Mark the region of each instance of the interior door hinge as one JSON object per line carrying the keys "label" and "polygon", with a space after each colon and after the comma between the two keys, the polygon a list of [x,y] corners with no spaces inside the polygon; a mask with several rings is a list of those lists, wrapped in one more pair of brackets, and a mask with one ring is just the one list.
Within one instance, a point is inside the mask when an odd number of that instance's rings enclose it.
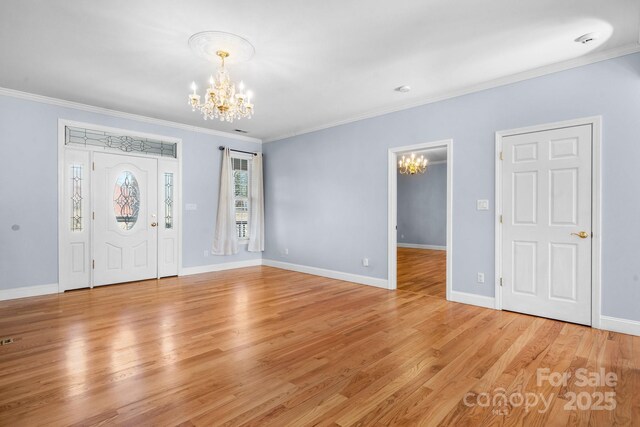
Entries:
{"label": "interior door hinge", "polygon": [[95,170],[95,162],[92,162],[92,170],[96,171]]}
{"label": "interior door hinge", "polygon": [[92,212],[92,219],[95,220],[95,212]]}
{"label": "interior door hinge", "polygon": [[499,220],[499,221],[502,225],[503,221],[503,217],[504,216],[500,215]]}
{"label": "interior door hinge", "polygon": [[499,159],[502,160],[503,160],[503,152],[501,151],[499,155]]}
{"label": "interior door hinge", "polygon": [[503,280],[504,279],[500,278],[500,282],[499,283],[502,288],[503,285]]}
{"label": "interior door hinge", "polygon": [[92,260],[92,269],[95,269],[95,260]]}

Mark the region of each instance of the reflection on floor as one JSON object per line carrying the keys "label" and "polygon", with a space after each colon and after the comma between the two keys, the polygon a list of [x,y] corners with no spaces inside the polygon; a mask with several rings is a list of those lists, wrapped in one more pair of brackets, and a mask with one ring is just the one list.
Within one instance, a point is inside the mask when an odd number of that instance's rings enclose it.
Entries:
{"label": "reflection on floor", "polygon": [[397,253],[397,289],[404,290],[426,294],[444,299],[446,298],[446,251],[442,250],[417,249],[409,248],[398,248]]}
{"label": "reflection on floor", "polygon": [[[557,321],[451,302],[414,292],[388,290],[263,266],[73,291],[66,293],[0,302],[0,336],[15,338],[13,343],[0,347],[0,426],[178,425],[191,426],[493,426],[633,426],[640,420],[640,338]],[[579,385],[574,373],[583,369],[590,382],[600,372],[617,375],[616,386]],[[572,374],[567,383],[553,380],[562,374]],[[613,404],[601,398],[605,392],[614,396]]]}

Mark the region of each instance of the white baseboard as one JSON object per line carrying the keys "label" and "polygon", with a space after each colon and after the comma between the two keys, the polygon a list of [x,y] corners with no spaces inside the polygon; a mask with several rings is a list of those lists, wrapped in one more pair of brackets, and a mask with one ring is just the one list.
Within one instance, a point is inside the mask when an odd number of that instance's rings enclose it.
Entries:
{"label": "white baseboard", "polygon": [[451,301],[478,306],[493,309],[495,309],[495,298],[464,292],[456,291],[452,290],[449,294],[449,300]]}
{"label": "white baseboard", "polygon": [[52,284],[36,285],[23,287],[0,290],[0,300],[9,300],[13,299],[37,296],[52,294],[58,293],[58,286],[57,282]]}
{"label": "white baseboard", "polygon": [[319,276],[361,284],[388,289],[388,281],[383,279],[331,270],[308,266],[289,263],[266,259],[262,260],[263,265],[293,271]]}
{"label": "white baseboard", "polygon": [[252,259],[254,260],[249,260],[216,264],[207,265],[203,266],[189,267],[184,267],[180,269],[179,276],[198,274],[241,268],[249,267],[258,266],[262,265],[262,259]]}
{"label": "white baseboard", "polygon": [[623,333],[631,335],[640,336],[640,321],[637,321],[601,315],[599,329],[607,330],[615,332]]}
{"label": "white baseboard", "polygon": [[446,246],[432,245],[421,244],[407,243],[397,243],[397,247],[408,248],[420,249],[441,250],[446,250]]}

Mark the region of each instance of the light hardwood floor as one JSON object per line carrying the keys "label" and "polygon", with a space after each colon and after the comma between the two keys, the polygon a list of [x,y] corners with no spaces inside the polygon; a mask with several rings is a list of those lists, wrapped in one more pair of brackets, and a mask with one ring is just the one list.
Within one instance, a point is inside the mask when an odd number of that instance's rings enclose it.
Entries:
{"label": "light hardwood floor", "polygon": [[440,250],[419,249],[409,248],[397,248],[397,289],[422,293],[444,299],[446,298],[446,251]]}
{"label": "light hardwood floor", "polygon": [[[16,343],[0,347],[0,426],[65,425],[319,425],[323,426],[446,425],[591,425],[602,426],[639,424],[640,416],[640,338],[555,321],[450,302],[419,293],[400,290],[396,292],[266,267],[251,268],[85,290],[64,294],[0,302],[0,335],[15,337]],[[579,368],[612,370],[619,378],[616,387],[578,387],[573,378],[566,386],[536,385],[536,369],[575,373]],[[540,393],[551,402],[548,411],[540,413],[541,404],[527,411],[521,406],[503,407],[509,414],[496,414],[493,407],[465,406],[502,387],[510,397],[519,392]],[[563,410],[571,392],[609,391],[617,393],[616,411]]]}

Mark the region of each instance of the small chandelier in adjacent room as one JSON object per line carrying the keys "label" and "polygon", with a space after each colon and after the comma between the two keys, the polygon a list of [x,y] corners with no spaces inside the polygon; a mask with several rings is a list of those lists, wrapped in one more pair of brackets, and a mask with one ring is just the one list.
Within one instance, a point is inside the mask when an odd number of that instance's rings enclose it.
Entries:
{"label": "small chandelier in adjacent room", "polygon": [[418,159],[413,152],[409,157],[403,155],[401,160],[399,160],[398,165],[399,173],[407,175],[414,175],[419,173],[422,174],[427,170],[428,159],[421,155]]}
{"label": "small chandelier in adjacent room", "polygon": [[221,65],[215,76],[210,77],[209,84],[205,94],[204,102],[200,103],[200,95],[197,94],[195,82],[192,83],[191,88],[193,93],[189,95],[189,102],[193,111],[198,110],[202,113],[205,120],[218,118],[221,121],[233,122],[234,120],[246,117],[251,118],[253,113],[254,107],[251,101],[252,95],[250,91],[245,91],[244,83],[240,82],[237,89],[225,67],[225,60],[230,54],[224,51],[217,51],[216,54],[221,60]]}

